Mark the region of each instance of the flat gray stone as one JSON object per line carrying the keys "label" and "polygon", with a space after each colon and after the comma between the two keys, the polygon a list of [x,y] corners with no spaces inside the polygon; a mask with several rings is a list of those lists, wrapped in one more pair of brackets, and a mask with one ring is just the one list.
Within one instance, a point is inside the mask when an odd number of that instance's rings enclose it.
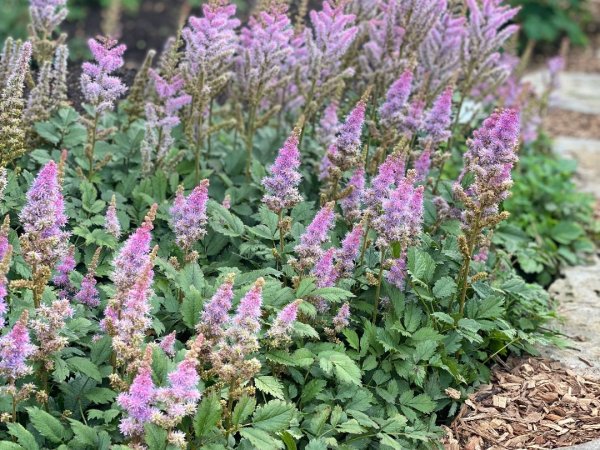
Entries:
{"label": "flat gray stone", "polygon": [[576,180],[581,191],[593,194],[600,199],[600,140],[559,136],[554,139],[553,146],[554,152],[564,157],[575,159],[578,164]]}
{"label": "flat gray stone", "polygon": [[[552,105],[559,108],[587,114],[600,114],[600,74],[591,73],[569,72],[562,72],[559,77],[560,83],[559,88],[552,94]],[[544,92],[547,88],[549,79],[547,70],[540,70],[529,74],[524,77],[524,80],[530,82],[538,93]]]}
{"label": "flat gray stone", "polygon": [[588,443],[570,447],[566,447],[558,449],[556,450],[600,450],[600,440],[595,440],[593,441]]}
{"label": "flat gray stone", "polygon": [[592,264],[587,266],[567,267],[563,271],[564,277],[554,282],[549,289],[550,294],[559,301],[558,312],[562,320],[556,324],[558,329],[570,339],[568,347],[563,349],[552,347],[541,349],[543,355],[561,362],[568,368],[579,374],[589,376],[600,377],[600,259],[595,258]]}

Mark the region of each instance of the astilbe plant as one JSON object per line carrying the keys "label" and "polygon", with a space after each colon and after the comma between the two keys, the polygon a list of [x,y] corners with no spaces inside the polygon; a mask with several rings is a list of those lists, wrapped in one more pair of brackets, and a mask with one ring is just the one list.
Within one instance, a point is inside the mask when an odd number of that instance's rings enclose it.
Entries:
{"label": "astilbe plant", "polygon": [[96,142],[107,136],[109,130],[99,130],[99,122],[104,112],[114,109],[114,102],[126,92],[127,88],[118,77],[112,74],[124,64],[123,55],[126,49],[125,44],[117,45],[117,41],[108,38],[104,38],[100,40],[88,39],[88,46],[96,62],[86,62],[82,64],[81,85],[82,93],[85,99],[93,108],[92,117],[87,121],[88,135],[88,140],[86,148],[86,154],[88,161],[88,178],[91,178],[95,171],[103,166],[108,161],[103,161],[98,164],[95,160],[95,150]]}
{"label": "astilbe plant", "polygon": [[3,124],[0,130],[0,165],[4,166],[25,153],[26,149],[25,145],[26,131],[21,125],[22,116],[25,106],[23,95],[25,79],[29,71],[29,67],[32,51],[32,45],[28,41],[19,46],[15,45],[11,50],[12,55],[4,52],[2,61],[5,66],[5,79],[0,96],[0,120]]}
{"label": "astilbe plant", "polygon": [[[151,51],[129,91],[118,72],[124,66],[125,46],[105,37],[88,41],[94,61],[83,64],[81,89],[86,105],[67,104],[78,97],[67,83],[67,48],[56,32],[66,10],[61,0],[31,2],[34,33],[28,42],[6,39],[0,58],[0,210],[20,223],[13,231],[7,218],[0,231],[0,385],[9,402],[0,403],[0,420],[9,424],[0,439],[36,447],[195,448],[365,447],[426,448],[440,437],[440,424],[452,416],[475,385],[486,382],[492,358],[530,350],[549,336],[540,326],[551,316],[544,292],[515,274],[511,252],[491,236],[506,215],[501,206],[510,193],[521,127],[534,140],[549,96],[530,103],[505,43],[515,33],[514,10],[498,0],[447,2],[443,0],[326,0],[313,12],[303,0],[294,19],[280,0],[260,1],[242,26],[233,4],[225,0],[211,0],[167,44],[156,65]],[[552,61],[549,87],[555,87],[560,60]],[[478,105],[466,119],[462,106],[469,100]]]}
{"label": "astilbe plant", "polygon": [[193,101],[191,96],[181,92],[184,85],[184,78],[179,74],[174,76],[171,80],[167,81],[155,71],[150,68],[149,73],[153,81],[158,97],[159,104],[147,103],[145,108],[146,116],[146,125],[144,137],[140,148],[143,161],[143,170],[146,175],[159,168],[170,170],[183,158],[183,154],[171,154],[171,148],[174,142],[171,131],[181,122],[176,112]]}

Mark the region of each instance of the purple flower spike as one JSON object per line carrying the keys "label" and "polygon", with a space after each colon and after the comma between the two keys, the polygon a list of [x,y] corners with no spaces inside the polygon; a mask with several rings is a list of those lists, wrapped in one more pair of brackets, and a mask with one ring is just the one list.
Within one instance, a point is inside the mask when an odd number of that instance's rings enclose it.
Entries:
{"label": "purple flower spike", "polygon": [[434,103],[432,107],[429,111],[423,125],[425,135],[422,139],[424,145],[428,144],[437,145],[448,140],[451,134],[449,130],[451,122],[452,104],[453,89],[449,87],[442,93]]}
{"label": "purple flower spike", "polygon": [[317,214],[311,223],[306,229],[300,239],[300,244],[295,247],[295,251],[301,260],[299,264],[301,269],[310,268],[321,255],[323,251],[321,247],[328,239],[328,234],[334,222],[334,203],[332,202],[325,205]]}
{"label": "purple flower spike", "polygon": [[301,180],[301,176],[298,170],[300,166],[300,153],[298,147],[300,130],[296,128],[279,151],[279,154],[275,161],[274,165],[270,167],[269,171],[271,176],[263,178],[262,183],[267,192],[263,197],[263,201],[274,213],[279,213],[284,209],[292,208],[303,200],[298,190],[298,186]]}
{"label": "purple flower spike", "polygon": [[6,296],[8,295],[8,280],[6,275],[10,269],[11,258],[13,249],[8,240],[7,234],[8,232],[8,224],[6,221],[7,226],[0,229],[0,329],[4,327],[5,321],[5,316],[7,312]]}
{"label": "purple flower spike", "polygon": [[399,118],[403,112],[409,98],[411,92],[413,79],[413,70],[407,69],[398,80],[393,83],[386,94],[386,99],[379,111],[382,124],[387,128],[391,128],[398,124]]}
{"label": "purple flower spike", "polygon": [[233,296],[233,285],[235,275],[232,273],[227,275],[224,281],[215,293],[211,299],[204,307],[200,322],[197,329],[208,337],[220,336],[222,334],[224,327],[229,320],[229,310],[231,309]]}
{"label": "purple flower spike", "polygon": [[[500,203],[509,196],[512,184],[511,173],[512,168],[518,159],[516,152],[519,140],[520,126],[520,116],[517,110],[506,109],[494,112],[473,135],[473,139],[467,141],[468,150],[464,156],[465,166],[454,188],[454,192],[463,202],[469,199],[477,208],[481,209],[484,218],[497,213]],[[474,174],[475,180],[465,191],[460,184],[467,172]],[[473,211],[465,211],[464,217],[465,223],[471,223]]]}
{"label": "purple flower spike", "polygon": [[339,274],[334,264],[334,257],[336,252],[336,248],[331,248],[324,252],[315,265],[311,274],[316,277],[316,283],[319,288],[326,287],[330,287],[334,285],[339,276]]}
{"label": "purple flower spike", "polygon": [[32,369],[26,363],[27,358],[34,353],[36,347],[30,343],[29,331],[27,326],[28,318],[28,312],[26,309],[19,319],[8,333],[0,338],[0,374],[7,378],[12,382],[30,373]]}
{"label": "purple flower spike", "polygon": [[395,184],[404,177],[405,169],[405,163],[404,156],[396,153],[391,153],[379,167],[378,174],[372,179],[371,187],[365,194],[365,202],[368,206],[371,214],[375,213],[382,200],[389,196],[390,187]]}
{"label": "purple flower spike", "polygon": [[335,138],[340,129],[340,123],[338,117],[338,104],[336,101],[332,101],[325,109],[323,113],[316,132],[319,143],[327,149],[335,140]]}
{"label": "purple flower spike", "polygon": [[340,308],[335,316],[332,321],[334,326],[335,331],[339,333],[340,332],[349,325],[350,311],[350,307],[348,303],[344,303]]}
{"label": "purple flower spike", "polygon": [[121,226],[118,219],[117,215],[116,206],[116,198],[114,193],[108,208],[106,212],[104,229],[118,240],[121,235]]}
{"label": "purple flower spike", "polygon": [[144,432],[144,424],[149,422],[156,411],[152,406],[156,397],[156,388],[152,379],[152,370],[151,366],[152,356],[152,346],[147,346],[144,359],[127,393],[121,393],[117,398],[117,403],[127,412],[127,417],[122,419],[119,426],[120,431],[126,436],[131,437],[142,436]]}
{"label": "purple flower spike", "polygon": [[189,350],[186,355],[186,358],[178,364],[176,369],[168,375],[168,387],[157,389],[156,400],[164,405],[166,419],[171,423],[177,424],[185,417],[194,414],[201,395],[198,389],[198,384],[200,380],[197,370],[198,361],[196,352]]}
{"label": "purple flower spike", "polygon": [[294,323],[296,320],[299,307],[303,300],[296,300],[289,304],[282,309],[277,316],[267,334],[271,338],[276,342],[289,340],[289,335]]}
{"label": "purple flower spike", "polygon": [[415,182],[422,182],[426,181],[428,175],[430,170],[431,164],[431,156],[432,152],[430,148],[426,148],[421,154],[415,163],[416,177]]}
{"label": "purple flower spike", "polygon": [[405,137],[409,139],[413,137],[423,125],[423,117],[425,106],[425,101],[421,99],[415,99],[409,106],[407,112],[401,117],[398,125],[398,129]]}
{"label": "purple flower spike", "polygon": [[238,329],[242,329],[251,334],[256,334],[260,329],[260,324],[259,319],[261,315],[262,297],[262,290],[265,283],[264,278],[259,278],[252,287],[241,300],[232,322]]}
{"label": "purple flower spike", "polygon": [[362,99],[350,113],[347,118],[334,142],[328,150],[330,162],[342,171],[346,171],[356,165],[361,159],[361,142],[362,130],[365,120],[366,104]]}
{"label": "purple flower spike", "polygon": [[96,286],[96,280],[93,274],[88,273],[82,281],[80,291],[76,294],[75,299],[81,303],[91,307],[97,307],[100,303],[100,299],[98,290]]}
{"label": "purple flower spike", "polygon": [[87,101],[94,106],[99,113],[114,108],[114,102],[125,93],[127,89],[119,78],[111,75],[115,71],[124,65],[123,55],[126,49],[125,44],[117,45],[117,41],[109,39],[104,39],[102,43],[94,39],[89,39],[88,44],[96,63],[85,62],[82,67],[83,71],[81,78],[82,93]]}
{"label": "purple flower spike", "polygon": [[31,24],[35,32],[41,37],[50,38],[53,32],[64,20],[68,16],[68,11],[66,7],[67,0],[30,0],[30,6],[29,10],[31,18]]}
{"label": "purple flower spike", "polygon": [[27,202],[19,216],[20,220],[32,246],[33,257],[37,264],[42,264],[48,267],[53,267],[59,259],[63,257],[67,251],[68,233],[61,228],[68,222],[64,210],[64,201],[58,175],[58,168],[55,162],[50,161],[41,170],[27,193]]}
{"label": "purple flower spike", "polygon": [[407,177],[400,182],[397,188],[391,193],[389,197],[382,202],[382,214],[373,221],[373,226],[379,234],[377,245],[382,248],[390,245],[395,242],[400,242],[403,247],[417,238],[421,231],[423,216],[423,186],[414,187],[414,179],[411,177]]}
{"label": "purple flower spike", "polygon": [[177,244],[186,252],[190,250],[192,246],[206,234],[205,226],[207,221],[206,210],[207,206],[209,181],[205,179],[192,192],[187,198],[183,194],[183,186],[177,192],[175,202],[170,210],[171,216],[171,225],[175,233]]}
{"label": "purple flower spike", "polygon": [[69,296],[73,290],[73,286],[69,278],[69,276],[74,270],[76,266],[74,255],[74,248],[72,245],[69,250],[62,259],[56,269],[57,272],[53,279],[54,285],[60,288],[58,296],[64,298]]}
{"label": "purple flower spike", "polygon": [[406,266],[407,262],[405,253],[403,253],[399,259],[395,259],[392,263],[392,265],[386,275],[387,281],[399,289],[403,290],[405,286],[405,281],[407,273]]}
{"label": "purple flower spike", "polygon": [[351,276],[355,262],[359,255],[361,242],[363,233],[363,226],[359,223],[348,233],[342,242],[341,249],[338,250],[335,257],[340,277],[347,277]]}
{"label": "purple flower spike", "polygon": [[174,331],[169,334],[163,337],[159,344],[160,348],[168,355],[172,357],[175,353],[175,349],[174,347],[176,339],[176,332]]}
{"label": "purple flower spike", "polygon": [[220,4],[205,3],[202,7],[204,17],[190,17],[189,26],[183,29],[182,36],[186,43],[184,58],[184,66],[188,77],[194,78],[202,71],[210,72],[209,77],[221,75],[218,71],[231,65],[236,49],[238,40],[235,30],[240,24],[239,20],[233,18],[236,12],[236,6],[232,4],[224,4],[220,1]]}
{"label": "purple flower spike", "polygon": [[348,187],[352,187],[351,193],[342,199],[340,203],[343,213],[344,218],[350,222],[353,222],[357,220],[361,217],[362,213],[361,207],[364,194],[365,184],[365,171],[363,167],[359,167],[354,172],[348,183]]}

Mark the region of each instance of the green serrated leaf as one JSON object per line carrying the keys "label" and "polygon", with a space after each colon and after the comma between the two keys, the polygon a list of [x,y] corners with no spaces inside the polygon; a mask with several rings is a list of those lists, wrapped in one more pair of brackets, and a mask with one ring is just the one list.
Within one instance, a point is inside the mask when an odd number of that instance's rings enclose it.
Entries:
{"label": "green serrated leaf", "polygon": [[267,403],[258,407],[255,412],[252,420],[253,426],[262,430],[270,432],[277,432],[282,431],[288,428],[294,415],[295,408],[293,405],[280,400],[272,400]]}
{"label": "green serrated leaf", "polygon": [[57,418],[42,410],[36,407],[29,407],[27,409],[31,423],[38,432],[53,443],[60,443],[67,435],[64,427]]}
{"label": "green serrated leaf", "polygon": [[217,424],[221,417],[221,405],[217,395],[213,394],[203,399],[194,418],[194,429],[197,437],[202,437],[208,434]]}
{"label": "green serrated leaf", "polygon": [[279,380],[272,376],[259,376],[254,379],[255,385],[257,389],[263,392],[271,395],[276,398],[283,400],[284,398],[283,386]]}

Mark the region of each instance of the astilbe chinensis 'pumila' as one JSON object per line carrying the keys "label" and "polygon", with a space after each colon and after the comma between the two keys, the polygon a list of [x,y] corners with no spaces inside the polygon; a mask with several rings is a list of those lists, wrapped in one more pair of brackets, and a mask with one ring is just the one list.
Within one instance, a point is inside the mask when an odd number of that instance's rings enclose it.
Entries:
{"label": "astilbe chinensis 'pumila'", "polygon": [[332,320],[334,327],[335,332],[339,333],[340,332],[349,325],[350,321],[350,306],[348,303],[344,303],[339,309],[336,315]]}
{"label": "astilbe chinensis 'pumila'", "polygon": [[149,423],[156,410],[153,406],[156,396],[156,388],[152,379],[152,345],[147,345],[145,352],[144,357],[138,369],[135,377],[128,391],[119,394],[117,398],[117,402],[125,411],[127,415],[121,419],[119,426],[120,431],[127,437],[138,438],[144,434],[144,424]]}
{"label": "astilbe chinensis 'pumila'", "polygon": [[316,278],[316,285],[321,288],[326,287],[330,287],[334,285],[339,276],[339,275],[334,263],[334,258],[337,250],[333,247],[323,252],[317,261],[312,271],[312,275]]}
{"label": "astilbe chinensis 'pumila'", "polygon": [[435,101],[433,105],[427,114],[422,127],[424,134],[420,140],[424,146],[429,145],[436,146],[446,141],[450,138],[451,134],[449,130],[451,123],[453,89],[449,86]]}
{"label": "astilbe chinensis 'pumila'", "polygon": [[97,114],[114,108],[114,102],[126,92],[126,87],[118,77],[111,74],[123,66],[124,62],[123,57],[126,48],[125,44],[117,45],[117,41],[110,39],[104,39],[102,43],[94,39],[88,39],[88,46],[96,62],[84,62],[82,66],[81,83],[82,94],[89,103],[95,107]]}
{"label": "astilbe chinensis 'pumila'", "polygon": [[399,116],[398,131],[407,139],[412,139],[423,125],[423,117],[425,106],[425,101],[420,98],[416,98],[409,104],[405,113]]}
{"label": "astilbe chinensis 'pumila'", "polygon": [[457,76],[461,68],[461,55],[463,43],[466,36],[465,24],[467,19],[462,16],[455,16],[450,11],[446,11],[421,44],[419,50],[419,65],[417,69],[419,74],[419,79],[425,80],[427,91],[438,92],[453,79]]}
{"label": "astilbe chinensis 'pumila'", "polygon": [[121,226],[119,220],[117,216],[116,203],[116,197],[113,193],[109,206],[106,211],[104,227],[105,231],[117,239],[119,239],[121,235]]}
{"label": "astilbe chinensis 'pumila'", "polygon": [[431,148],[424,149],[415,162],[414,167],[416,175],[415,182],[425,182],[429,173],[431,166],[431,155],[432,153]]}
{"label": "astilbe chinensis 'pumila'", "polygon": [[187,255],[195,243],[204,237],[206,233],[205,227],[207,220],[206,210],[207,206],[209,181],[205,179],[196,187],[188,197],[185,197],[183,193],[183,186],[180,186],[177,192],[175,200],[170,210],[171,220],[171,226],[175,233],[177,244]]}
{"label": "astilbe chinensis 'pumila'", "polygon": [[69,277],[76,267],[76,263],[74,255],[75,248],[72,245],[61,260],[56,269],[56,273],[52,281],[54,285],[60,288],[58,296],[62,298],[68,298],[73,292],[73,286]]}
{"label": "astilbe chinensis 'pumila'", "polygon": [[358,31],[358,27],[354,26],[355,18],[354,14],[345,14],[346,2],[339,2],[335,5],[327,0],[323,2],[321,11],[311,10],[309,14],[312,27],[307,27],[292,42],[296,49],[293,61],[293,67],[296,72],[295,83],[290,87],[291,93],[300,93],[300,103],[304,103],[304,109],[306,117],[311,117],[318,112],[329,96],[339,88],[346,79],[354,75],[355,71],[352,67],[343,68],[344,59],[356,38]]}
{"label": "astilbe chinensis 'pumila'", "polygon": [[273,95],[290,76],[283,71],[285,61],[290,57],[293,50],[290,43],[293,33],[291,22],[286,13],[287,6],[272,2],[266,10],[259,11],[249,19],[248,26],[242,28],[236,62],[237,88],[245,103],[255,108],[269,96]]}
{"label": "astilbe chinensis 'pumila'", "polygon": [[114,330],[112,344],[117,360],[117,364],[127,365],[136,361],[140,356],[141,345],[143,344],[146,334],[152,323],[150,300],[153,294],[152,286],[154,277],[153,269],[157,248],[155,247],[141,273],[137,277],[134,285],[126,297],[119,316],[111,319],[111,326]]}
{"label": "astilbe chinensis 'pumila'", "polygon": [[355,262],[359,255],[360,249],[360,245],[363,233],[363,225],[357,223],[352,230],[348,232],[342,242],[341,247],[336,253],[335,257],[337,266],[337,270],[341,278],[345,278],[351,276]]}
{"label": "astilbe chinensis 'pumila'", "polygon": [[[334,286],[339,276],[338,270],[334,263],[334,258],[336,253],[336,249],[332,247],[322,253],[311,272],[312,276],[315,277],[317,287],[322,288]],[[318,297],[315,299],[317,311],[323,313],[329,310],[329,304],[323,297]]]}
{"label": "astilbe chinensis 'pumila'", "polygon": [[[181,34],[186,44],[181,67],[185,80],[185,91],[192,96],[193,100],[186,125],[186,133],[190,142],[202,143],[207,133],[209,125],[205,122],[210,122],[210,103],[221,91],[232,76],[230,69],[238,46],[238,37],[235,30],[240,24],[239,20],[235,19],[236,5],[220,0],[214,0],[202,6],[204,17],[190,17],[189,26],[184,28]],[[196,171],[199,171],[200,148],[196,147]]]}
{"label": "astilbe chinensis 'pumila'", "polygon": [[351,190],[345,197],[341,199],[340,204],[343,213],[343,217],[350,223],[354,222],[360,218],[362,214],[362,209],[361,209],[365,186],[365,169],[361,166],[354,171],[347,185]]}
{"label": "astilbe chinensis 'pumila'", "polygon": [[294,323],[297,318],[298,310],[303,300],[298,299],[284,307],[278,314],[266,335],[271,339],[271,345],[276,348],[287,344],[291,342],[291,336],[290,336]]}
{"label": "astilbe chinensis 'pumila'", "polygon": [[176,332],[174,331],[163,337],[160,341],[159,346],[165,353],[171,357],[175,355]]}
{"label": "astilbe chinensis 'pumila'", "polygon": [[238,39],[234,30],[240,25],[239,20],[235,19],[236,6],[225,2],[213,1],[204,4],[202,8],[204,17],[189,17],[189,26],[182,29],[182,36],[186,44],[184,59],[185,74],[188,78],[187,82],[192,83],[201,72],[205,72],[207,79],[218,77],[221,73],[231,65],[236,49]]}
{"label": "astilbe chinensis 'pumila'", "polygon": [[298,191],[298,187],[302,178],[299,172],[300,162],[299,141],[300,129],[295,129],[280,150],[275,162],[269,169],[270,176],[265,177],[261,182],[267,191],[262,200],[270,210],[278,214],[285,209],[292,208],[302,201],[302,197]]}
{"label": "astilbe chinensis 'pumila'", "polygon": [[0,101],[0,122],[2,126],[0,130],[0,166],[4,166],[25,153],[27,149],[25,141],[26,134],[25,129],[22,125],[22,116],[25,106],[23,97],[24,85],[29,69],[32,51],[32,45],[28,41],[19,46],[15,45],[11,52],[10,59],[5,57],[6,71],[4,84],[1,88]]}
{"label": "astilbe chinensis 'pumila'", "polygon": [[40,171],[27,193],[27,201],[19,216],[24,232],[21,238],[23,250],[23,257],[30,266],[38,266],[42,265],[50,269],[67,253],[68,233],[62,229],[68,221],[64,210],[64,201],[59,180],[58,167],[54,161],[50,161]]}
{"label": "astilbe chinensis 'pumila'", "polygon": [[318,125],[316,131],[317,140],[323,147],[327,148],[334,142],[341,125],[338,116],[338,111],[339,105],[337,101],[332,101],[325,109],[322,114]]}
{"label": "astilbe chinensis 'pumila'", "polygon": [[100,302],[100,298],[98,290],[96,286],[97,282],[95,276],[100,254],[100,248],[98,248],[95,253],[89,266],[87,274],[84,277],[81,283],[80,289],[74,297],[75,300],[89,307],[97,307]]}
{"label": "astilbe chinensis 'pumila'", "polygon": [[471,90],[476,88],[480,91],[487,90],[502,83],[508,75],[509,67],[501,63],[501,54],[499,50],[502,46],[518,29],[518,25],[506,25],[517,14],[519,9],[502,4],[502,0],[466,0],[469,11],[467,26],[467,33],[463,50],[461,83],[463,95],[469,95]]}
{"label": "astilbe chinensis 'pumila'", "polygon": [[412,90],[413,74],[412,70],[406,69],[403,73],[390,87],[387,92],[385,100],[379,110],[380,118],[382,126],[387,129],[393,130],[399,125]]}
{"label": "astilbe chinensis 'pumila'", "polygon": [[397,0],[385,0],[377,2],[374,9],[376,15],[367,22],[368,34],[368,40],[364,45],[363,51],[358,57],[358,61],[367,81],[373,83],[380,83],[384,85],[389,84],[389,77],[394,77],[406,62],[401,56],[402,46],[404,41],[405,29],[401,26],[402,4]]}
{"label": "astilbe chinensis 'pumila'", "polygon": [[415,175],[414,171],[409,171],[409,174],[399,182],[396,188],[382,202],[382,211],[379,217],[373,219],[373,225],[378,234],[377,244],[381,249],[386,248],[396,242],[400,242],[402,249],[417,238],[421,231],[423,215],[423,186],[415,187],[414,182]]}
{"label": "astilbe chinensis 'pumila'", "polygon": [[367,206],[367,213],[370,218],[376,217],[380,208],[382,200],[388,197],[391,187],[397,184],[404,176],[406,164],[404,155],[395,152],[387,156],[385,161],[379,166],[377,175],[372,179],[370,188],[365,191],[365,202]]}
{"label": "astilbe chinensis 'pumila'", "polygon": [[395,259],[391,262],[390,268],[386,275],[386,278],[388,282],[396,287],[401,290],[403,290],[405,286],[405,281],[407,273],[407,267],[406,254],[404,251],[400,257],[401,258]]}
{"label": "astilbe chinensis 'pumila'", "polygon": [[153,422],[169,430],[177,426],[183,418],[194,414],[201,396],[198,386],[200,379],[197,369],[199,362],[200,351],[204,346],[204,337],[201,333],[192,341],[190,349],[186,353],[185,357],[177,366],[175,370],[168,374],[168,386],[156,390],[156,401],[162,406],[160,411],[155,412],[152,418]]}
{"label": "astilbe chinensis 'pumila'", "polygon": [[110,299],[105,311],[105,317],[101,322],[102,327],[111,335],[116,334],[115,324],[119,317],[122,306],[143,269],[147,266],[150,260],[150,244],[152,237],[151,232],[153,228],[153,222],[156,213],[157,205],[153,205],[144,222],[126,241],[118,253],[113,262],[114,269],[111,276],[115,289],[114,297]]}
{"label": "astilbe chinensis 'pumila'", "polygon": [[241,300],[235,314],[230,323],[223,338],[219,341],[217,349],[211,352],[209,357],[212,364],[212,371],[218,376],[220,381],[234,388],[228,395],[233,396],[239,396],[243,391],[240,385],[260,371],[261,363],[255,358],[248,358],[259,349],[258,337],[257,335],[261,327],[260,323],[262,300],[262,292],[265,282],[263,278],[259,278],[252,287]]}
{"label": "astilbe chinensis 'pumila'", "polygon": [[142,157],[143,173],[147,175],[152,173],[155,169],[160,168],[167,170],[172,169],[181,159],[184,155],[180,153],[172,156],[168,155],[175,141],[172,135],[172,131],[180,122],[178,111],[192,101],[192,96],[182,92],[184,85],[183,75],[178,74],[167,80],[159,75],[156,71],[150,69],[149,74],[154,83],[157,96],[157,103],[148,102],[145,107],[146,117],[146,122],[144,138],[140,147]]}
{"label": "astilbe chinensis 'pumila'", "polygon": [[235,274],[228,274],[211,299],[204,307],[199,324],[196,328],[198,332],[203,334],[209,339],[214,339],[222,337],[227,323],[229,319],[229,310],[231,309],[233,296],[233,286]]}
{"label": "astilbe chinensis 'pumila'", "polygon": [[68,45],[62,44],[56,48],[53,65],[51,84],[51,106],[53,110],[59,108],[69,106],[67,90],[68,63],[69,55]]}
{"label": "astilbe chinensis 'pumila'", "polygon": [[350,113],[341,127],[339,133],[333,143],[328,150],[328,157],[332,164],[330,171],[330,175],[335,179],[338,175],[333,172],[338,171],[343,172],[357,165],[361,159],[361,139],[363,127],[365,119],[366,103],[362,99]]}
{"label": "astilbe chinensis 'pumila'", "polygon": [[31,20],[31,25],[34,32],[39,38],[44,40],[49,39],[60,24],[64,21],[68,14],[68,11],[66,7],[67,0],[30,0],[30,5],[29,9]]}
{"label": "astilbe chinensis 'pumila'", "polygon": [[321,208],[313,220],[308,226],[300,238],[300,243],[294,249],[300,259],[295,263],[298,270],[303,271],[314,266],[316,262],[321,256],[323,252],[322,245],[329,240],[328,234],[333,225],[335,215],[334,210],[334,203],[330,202]]}
{"label": "astilbe chinensis 'pumila'", "polygon": [[8,282],[7,275],[10,269],[13,248],[8,239],[9,224],[8,220],[9,216],[6,216],[4,223],[0,229],[0,329],[4,327],[6,314],[8,309],[6,301],[6,298],[8,294]]}
{"label": "astilbe chinensis 'pumila'", "polygon": [[438,22],[447,9],[447,0],[403,0],[401,3],[401,12],[400,17],[402,21],[401,25],[405,32],[403,39],[403,52],[407,55],[416,55],[420,45]]}
{"label": "astilbe chinensis 'pumila'", "polygon": [[65,328],[66,319],[73,317],[74,311],[68,299],[54,300],[50,305],[43,305],[36,309],[36,317],[31,321],[30,325],[36,336],[39,345],[31,359],[42,361],[46,370],[52,370],[54,363],[52,356],[63,349],[69,341],[59,333]]}
{"label": "astilbe chinensis 'pumila'", "polygon": [[[473,226],[478,221],[480,226],[487,226],[483,224],[488,219],[495,223],[494,217],[498,212],[500,203],[509,196],[512,184],[511,173],[512,168],[518,159],[516,152],[519,140],[520,124],[519,113],[515,110],[506,109],[495,111],[473,135],[473,138],[467,141],[468,150],[464,155],[464,168],[458,180],[454,185],[454,192],[458,199],[465,203],[466,208],[463,214],[463,221],[466,226]],[[465,189],[460,184],[468,172],[474,176],[474,181]]]}
{"label": "astilbe chinensis 'pumila'", "polygon": [[0,338],[0,374],[6,378],[12,383],[16,380],[30,373],[33,369],[27,363],[27,359],[35,352],[36,348],[30,341],[28,322],[29,315],[27,310],[25,310],[9,332]]}
{"label": "astilbe chinensis 'pumila'", "polygon": [[45,61],[39,70],[36,84],[29,94],[27,105],[23,114],[23,119],[31,125],[37,122],[46,120],[51,116],[53,100],[51,93],[52,69],[52,63],[49,61]]}

